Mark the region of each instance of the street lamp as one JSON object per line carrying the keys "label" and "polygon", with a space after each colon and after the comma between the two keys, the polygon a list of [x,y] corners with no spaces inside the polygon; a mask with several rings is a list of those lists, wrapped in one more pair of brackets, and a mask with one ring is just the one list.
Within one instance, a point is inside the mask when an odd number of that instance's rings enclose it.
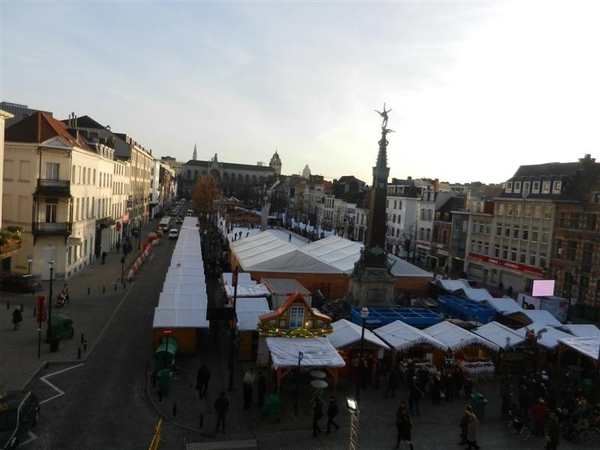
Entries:
{"label": "street lamp", "polygon": [[298,356],[298,361],[296,377],[296,383],[295,402],[294,413],[294,417],[297,417],[298,406],[299,388],[300,369],[300,365],[304,355],[302,351],[299,351]]}
{"label": "street lamp", "polygon": [[48,310],[47,327],[47,337],[49,343],[52,339],[52,313],[53,291],[53,277],[54,261],[52,258],[48,263],[49,268],[50,272],[49,287]]}
{"label": "street lamp", "polygon": [[356,392],[355,401],[358,402],[360,398],[360,391],[362,382],[363,364],[364,337],[365,333],[365,328],[366,320],[369,314],[369,311],[367,307],[362,307],[360,312],[362,320],[362,326],[360,346],[359,363],[359,367],[358,380],[356,388]]}
{"label": "street lamp", "polygon": [[351,421],[350,422],[350,450],[354,450],[358,449],[358,441],[357,437],[358,427],[358,422],[359,414],[358,403],[355,399],[347,398],[346,401],[348,410],[350,414]]}

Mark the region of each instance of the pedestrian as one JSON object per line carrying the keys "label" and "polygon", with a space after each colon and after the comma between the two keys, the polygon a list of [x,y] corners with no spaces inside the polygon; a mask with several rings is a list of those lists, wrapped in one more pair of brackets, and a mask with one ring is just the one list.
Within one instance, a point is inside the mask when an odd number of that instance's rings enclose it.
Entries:
{"label": "pedestrian", "polygon": [[470,416],[472,409],[470,405],[467,405],[459,424],[461,442],[457,443],[460,445],[467,444],[468,427]]}
{"label": "pedestrian", "polygon": [[65,299],[65,303],[68,305],[70,302],[70,297],[69,295],[70,291],[69,287],[67,283],[64,283],[63,287],[61,290],[61,295],[63,295]]}
{"label": "pedestrian", "polygon": [[511,296],[513,291],[513,289],[512,285],[509,285],[508,290],[507,288],[507,292],[508,296]]}
{"label": "pedestrian", "polygon": [[229,407],[229,401],[226,397],[224,392],[222,391],[217,399],[214,404],[214,406],[216,413],[217,420],[216,431],[217,434],[221,425],[222,432],[225,433],[226,415],[228,411]]}
{"label": "pedestrian", "polygon": [[399,376],[397,371],[395,368],[391,368],[389,372],[388,371],[386,390],[384,396],[386,399],[391,392],[391,397],[395,397],[395,392],[398,387],[399,381]]}
{"label": "pedestrian", "polygon": [[13,312],[12,317],[12,322],[14,325],[14,330],[18,330],[23,319],[20,307],[17,306]]}
{"label": "pedestrian", "polygon": [[404,401],[401,401],[396,414],[397,440],[395,448],[398,449],[400,445],[400,443],[404,441],[408,443],[410,450],[413,450],[413,445],[411,441],[412,421],[410,414],[408,410]]}
{"label": "pedestrian", "polygon": [[543,437],[547,434],[545,432],[546,425],[549,419],[549,412],[544,400],[545,399],[539,398],[536,403],[532,406],[531,411],[534,424],[534,435],[539,437]]}
{"label": "pedestrian", "polygon": [[202,364],[197,373],[196,388],[198,390],[199,398],[201,399],[206,396],[209,382],[211,375],[211,373],[206,364]]}
{"label": "pedestrian", "polygon": [[243,381],[243,409],[248,410],[250,406],[252,400],[253,386],[253,377],[250,371],[247,371],[244,376]]}
{"label": "pedestrian", "polygon": [[204,419],[204,415],[206,411],[207,404],[206,399],[205,397],[201,397],[199,401],[199,428],[203,428]]}
{"label": "pedestrian", "polygon": [[292,236],[290,232],[288,242],[291,242],[292,238]]}
{"label": "pedestrian", "polygon": [[117,253],[120,253],[121,243],[119,239],[116,244],[116,249]]}
{"label": "pedestrian", "polygon": [[420,416],[420,402],[423,396],[423,392],[419,384],[417,377],[413,377],[409,392],[409,406],[411,414],[415,416]]}
{"label": "pedestrian", "polygon": [[546,428],[546,439],[547,441],[546,450],[556,450],[559,443],[560,435],[560,425],[557,417],[555,413],[550,413],[548,422]]}
{"label": "pedestrian", "polygon": [[258,374],[257,380],[257,384],[258,398],[259,406],[262,408],[264,404],[264,400],[266,393],[266,386],[267,382],[266,377],[262,371]]}
{"label": "pedestrian", "polygon": [[101,264],[105,264],[105,261],[107,256],[107,252],[105,251],[103,251],[101,255]]}
{"label": "pedestrian", "polygon": [[328,417],[326,434],[331,432],[331,426],[333,425],[337,431],[341,427],[334,420],[337,415],[339,411],[339,408],[337,404],[335,396],[331,396],[327,411],[327,417]]}
{"label": "pedestrian", "polygon": [[313,412],[313,437],[316,437],[317,435],[323,433],[321,429],[318,422],[323,416],[323,405],[321,400],[317,397],[315,401]]}
{"label": "pedestrian", "polygon": [[441,372],[437,371],[431,382],[431,390],[430,388],[432,404],[440,404],[440,401],[443,383],[441,377]]}
{"label": "pedestrian", "polygon": [[474,382],[472,378],[469,374],[466,374],[464,382],[464,384],[465,396],[468,401],[471,398]]}
{"label": "pedestrian", "polygon": [[478,420],[476,416],[473,412],[469,412],[469,419],[467,429],[467,450],[473,450],[471,449],[478,450],[480,448],[477,443],[478,435]]}

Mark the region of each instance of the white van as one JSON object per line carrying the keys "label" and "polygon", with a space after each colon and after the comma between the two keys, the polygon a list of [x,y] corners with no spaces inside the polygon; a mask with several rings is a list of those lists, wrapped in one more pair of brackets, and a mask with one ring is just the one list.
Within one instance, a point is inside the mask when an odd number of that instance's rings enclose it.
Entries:
{"label": "white van", "polygon": [[177,229],[175,228],[173,228],[169,230],[168,237],[170,239],[177,239],[179,234]]}

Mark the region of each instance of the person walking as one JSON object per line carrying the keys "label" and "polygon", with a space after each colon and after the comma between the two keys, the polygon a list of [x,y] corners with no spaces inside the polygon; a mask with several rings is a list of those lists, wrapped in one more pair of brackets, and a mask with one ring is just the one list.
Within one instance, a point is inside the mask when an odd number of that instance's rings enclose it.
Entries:
{"label": "person walking", "polygon": [[546,439],[547,441],[546,450],[556,450],[559,443],[560,435],[560,425],[557,417],[555,413],[549,413],[549,420],[546,426]]}
{"label": "person walking", "polygon": [[205,397],[201,397],[199,401],[199,428],[203,428],[204,419],[204,415],[206,411],[207,405],[206,399]]}
{"label": "person walking", "polygon": [[319,421],[323,416],[323,406],[322,401],[318,398],[316,398],[313,410],[313,437],[316,437],[317,435],[323,433],[319,425]]}
{"label": "person walking", "polygon": [[461,441],[457,445],[462,445],[467,444],[468,427],[470,416],[472,409],[470,405],[467,405],[459,424]]}
{"label": "person walking", "polygon": [[105,251],[103,251],[101,255],[101,264],[105,264],[106,259],[107,255],[107,252]]}
{"label": "person walking", "polygon": [[225,433],[226,415],[228,411],[229,407],[229,401],[226,397],[224,392],[222,391],[217,399],[214,404],[214,406],[216,413],[217,420],[216,429],[217,434],[220,426],[223,433]]}
{"label": "person walking", "polygon": [[327,417],[328,417],[326,434],[331,432],[331,426],[335,426],[336,432],[341,427],[334,420],[337,415],[339,411],[339,408],[337,404],[335,396],[331,396],[327,411]]}
{"label": "person walking", "polygon": [[532,406],[531,412],[534,424],[534,435],[538,437],[543,437],[547,434],[545,432],[546,425],[549,419],[549,412],[544,400],[545,399],[539,398],[537,402]]}
{"label": "person walking", "polygon": [[476,416],[473,412],[469,412],[469,419],[467,427],[467,450],[479,450],[480,448],[477,443],[478,435],[478,420]]}
{"label": "person walking", "polygon": [[387,376],[387,380],[386,391],[383,397],[387,398],[391,393],[391,397],[395,397],[395,392],[398,387],[399,383],[399,376],[397,371],[395,368],[391,368]]}
{"label": "person walking", "polygon": [[405,402],[401,401],[396,414],[397,440],[395,448],[398,449],[400,445],[400,443],[404,441],[408,443],[410,450],[413,450],[413,445],[411,441],[412,419],[409,411],[406,407]]}
{"label": "person walking", "polygon": [[206,396],[209,382],[211,375],[211,373],[206,364],[202,364],[197,373],[196,388],[199,392],[199,398],[201,399]]}
{"label": "person walking", "polygon": [[14,326],[14,330],[18,330],[20,328],[20,324],[23,320],[22,315],[20,308],[20,307],[17,306],[13,312],[12,317],[12,322]]}
{"label": "person walking", "polygon": [[266,394],[267,384],[266,376],[265,376],[263,371],[261,371],[258,376],[257,380],[258,402],[260,407],[262,408],[264,404],[264,399]]}
{"label": "person walking", "polygon": [[69,296],[70,291],[69,287],[67,283],[64,283],[63,287],[61,290],[61,295],[63,295],[65,299],[65,302],[68,306],[70,302],[70,294]]}
{"label": "person walking", "polygon": [[247,371],[244,376],[243,381],[243,409],[248,410],[250,406],[252,400],[253,386],[253,377],[250,371]]}
{"label": "person walking", "polygon": [[413,377],[412,384],[411,382],[409,393],[409,405],[410,413],[415,416],[420,416],[420,402],[423,396],[423,391],[419,384],[417,377]]}

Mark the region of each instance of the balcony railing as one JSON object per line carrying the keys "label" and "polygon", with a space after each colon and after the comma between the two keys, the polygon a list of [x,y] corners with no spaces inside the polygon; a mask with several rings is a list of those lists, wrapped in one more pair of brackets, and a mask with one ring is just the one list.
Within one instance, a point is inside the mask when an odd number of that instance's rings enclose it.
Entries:
{"label": "balcony railing", "polygon": [[66,180],[38,179],[37,189],[34,195],[37,197],[70,197],[70,181]]}
{"label": "balcony railing", "polygon": [[41,222],[34,222],[32,225],[32,234],[37,235],[65,235],[67,236],[71,234],[72,226],[72,222],[57,222],[53,223]]}

